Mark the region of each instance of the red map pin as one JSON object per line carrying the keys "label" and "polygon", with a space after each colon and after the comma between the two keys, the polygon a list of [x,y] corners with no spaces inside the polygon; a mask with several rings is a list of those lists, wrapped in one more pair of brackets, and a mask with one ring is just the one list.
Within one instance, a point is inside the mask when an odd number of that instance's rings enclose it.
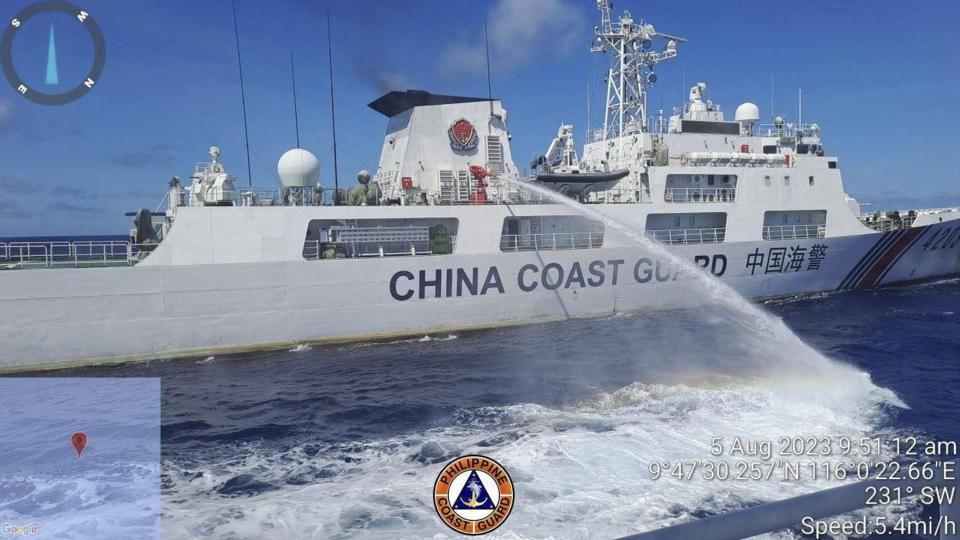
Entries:
{"label": "red map pin", "polygon": [[87,442],[87,436],[82,432],[76,432],[71,436],[71,440],[72,444],[76,451],[79,458]]}

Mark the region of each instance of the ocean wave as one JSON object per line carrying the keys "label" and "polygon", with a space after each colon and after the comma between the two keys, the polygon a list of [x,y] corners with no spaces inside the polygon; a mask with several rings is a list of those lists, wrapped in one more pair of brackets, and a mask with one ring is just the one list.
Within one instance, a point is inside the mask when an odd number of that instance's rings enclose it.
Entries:
{"label": "ocean wave", "polygon": [[[824,481],[782,482],[717,482],[664,478],[652,480],[648,467],[652,462],[709,459],[708,445],[713,437],[759,441],[798,436],[866,436],[878,430],[890,408],[901,405],[897,397],[874,386],[852,369],[828,374],[845,379],[836,383],[848,389],[839,396],[827,379],[822,379],[823,393],[784,391],[777,379],[757,379],[750,383],[703,386],[634,383],[567,407],[549,407],[529,403],[458,410],[443,426],[393,437],[324,444],[295,445],[279,452],[264,443],[252,442],[240,453],[205,464],[199,477],[194,469],[169,461],[163,465],[170,480],[165,491],[165,531],[173,536],[254,537],[308,536],[347,537],[378,535],[409,539],[444,532],[431,506],[430,489],[442,464],[464,453],[490,454],[507,467],[517,487],[517,506],[508,533],[517,538],[540,537],[546,530],[558,538],[621,535],[761,502],[797,495],[834,485]],[[747,456],[739,459],[715,458],[729,463],[761,461]],[[313,504],[320,499],[337,504]]]}

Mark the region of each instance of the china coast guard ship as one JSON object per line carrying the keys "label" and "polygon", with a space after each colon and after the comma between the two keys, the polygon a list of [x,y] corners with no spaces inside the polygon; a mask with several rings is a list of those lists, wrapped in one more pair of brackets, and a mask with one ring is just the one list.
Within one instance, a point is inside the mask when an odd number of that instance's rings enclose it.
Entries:
{"label": "china coast guard ship", "polygon": [[743,102],[730,120],[708,97],[705,83],[692,86],[687,104],[668,117],[648,111],[646,88],[656,81],[654,66],[675,56],[683,39],[663,34],[626,12],[614,21],[608,0],[597,0],[602,20],[592,49],[610,56],[603,128],[590,132],[580,156],[575,149],[572,126],[563,125],[543,156],[533,161],[534,176],[523,176],[512,158],[506,111],[499,100],[394,90],[369,105],[388,119],[379,165],[373,175],[361,170],[356,187],[329,195],[318,188],[319,165],[311,153],[297,149],[285,153],[277,167],[284,186],[273,189],[243,189],[220,161],[219,148],[210,148],[211,161],[197,165],[189,187],[171,180],[165,212],[139,211],[129,243],[0,244],[0,370],[9,371],[280,346],[309,341],[367,339],[694,305],[703,295],[669,263],[615,229],[527,188],[536,182],[646,235],[749,297],[759,298],[884,285],[960,273],[960,210],[948,209],[860,215],[858,203],[844,192],[837,157],[825,146],[818,126],[776,118],[772,126],[760,126],[758,106]]}

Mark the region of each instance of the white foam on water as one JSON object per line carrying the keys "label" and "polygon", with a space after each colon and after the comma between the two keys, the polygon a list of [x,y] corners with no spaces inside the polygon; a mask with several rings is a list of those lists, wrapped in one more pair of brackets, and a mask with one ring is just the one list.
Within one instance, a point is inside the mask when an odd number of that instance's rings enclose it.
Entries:
{"label": "white foam on water", "polygon": [[444,342],[458,339],[458,336],[454,334],[449,334],[444,337],[435,337],[427,335],[417,338],[411,338],[389,341],[388,344],[400,344],[419,343],[440,342]]}
{"label": "white foam on water", "polygon": [[[459,411],[449,425],[417,433],[382,439],[334,444],[316,451],[301,445],[279,453],[255,444],[240,448],[233,456],[205,465],[200,479],[169,462],[164,465],[174,485],[164,496],[164,531],[172,537],[205,536],[214,537],[275,538],[295,536],[420,538],[434,536],[455,538],[431,508],[432,484],[446,462],[462,454],[477,453],[492,456],[507,468],[516,486],[516,508],[500,534],[517,538],[539,538],[549,534],[557,538],[613,537],[691,519],[693,515],[739,508],[746,504],[780,499],[837,485],[824,480],[780,481],[710,481],[697,477],[685,481],[669,477],[652,480],[648,467],[651,461],[706,460],[723,461],[734,469],[736,462],[763,463],[758,457],[712,457],[708,451],[712,438],[776,441],[779,437],[840,436],[857,437],[874,435],[891,403],[889,394],[869,384],[854,385],[845,392],[826,387],[822,395],[800,383],[760,378],[738,384],[704,385],[635,383],[564,409],[525,404]],[[247,497],[224,497],[214,491],[226,481],[244,473],[280,488]],[[840,456],[818,459],[819,463],[840,463]],[[306,485],[284,485],[291,478],[303,479]],[[817,382],[830,385],[830,373]]]}
{"label": "white foam on water", "polygon": [[298,344],[293,348],[288,351],[291,352],[304,352],[309,351],[313,349],[313,347],[307,344]]}
{"label": "white foam on water", "polygon": [[156,503],[150,500],[157,495],[157,479],[160,474],[160,463],[116,463],[100,470],[86,470],[82,476],[66,474],[61,476],[11,475],[2,480],[6,494],[0,499],[0,522],[15,525],[36,524],[40,538],[78,539],[95,537],[113,539],[140,538],[155,538],[160,529],[155,516],[144,515],[144,508]]}

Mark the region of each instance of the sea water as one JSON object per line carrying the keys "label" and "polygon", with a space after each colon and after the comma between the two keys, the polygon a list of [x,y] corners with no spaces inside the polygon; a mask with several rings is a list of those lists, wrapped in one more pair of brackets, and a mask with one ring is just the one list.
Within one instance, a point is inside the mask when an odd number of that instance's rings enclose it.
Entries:
{"label": "sea water", "polygon": [[[767,305],[806,339],[855,372],[869,373],[876,384],[837,388],[820,372],[801,383],[766,377],[762,363],[784,364],[778,348],[767,340],[741,335],[738,322],[707,309],[631,315],[432,336],[378,343],[336,345],[119,368],[86,370],[82,373],[162,376],[164,383],[164,531],[172,537],[251,538],[312,537],[337,538],[389,537],[394,538],[454,537],[431,508],[432,483],[446,462],[462,454],[478,453],[494,457],[508,469],[516,486],[516,507],[498,538],[579,538],[623,535],[837,485],[827,481],[722,481],[651,479],[651,462],[710,458],[709,445],[714,436],[756,441],[798,436],[955,438],[960,426],[960,279],[931,284],[871,291],[854,291]],[[906,505],[889,512],[919,513],[918,506]]]}

